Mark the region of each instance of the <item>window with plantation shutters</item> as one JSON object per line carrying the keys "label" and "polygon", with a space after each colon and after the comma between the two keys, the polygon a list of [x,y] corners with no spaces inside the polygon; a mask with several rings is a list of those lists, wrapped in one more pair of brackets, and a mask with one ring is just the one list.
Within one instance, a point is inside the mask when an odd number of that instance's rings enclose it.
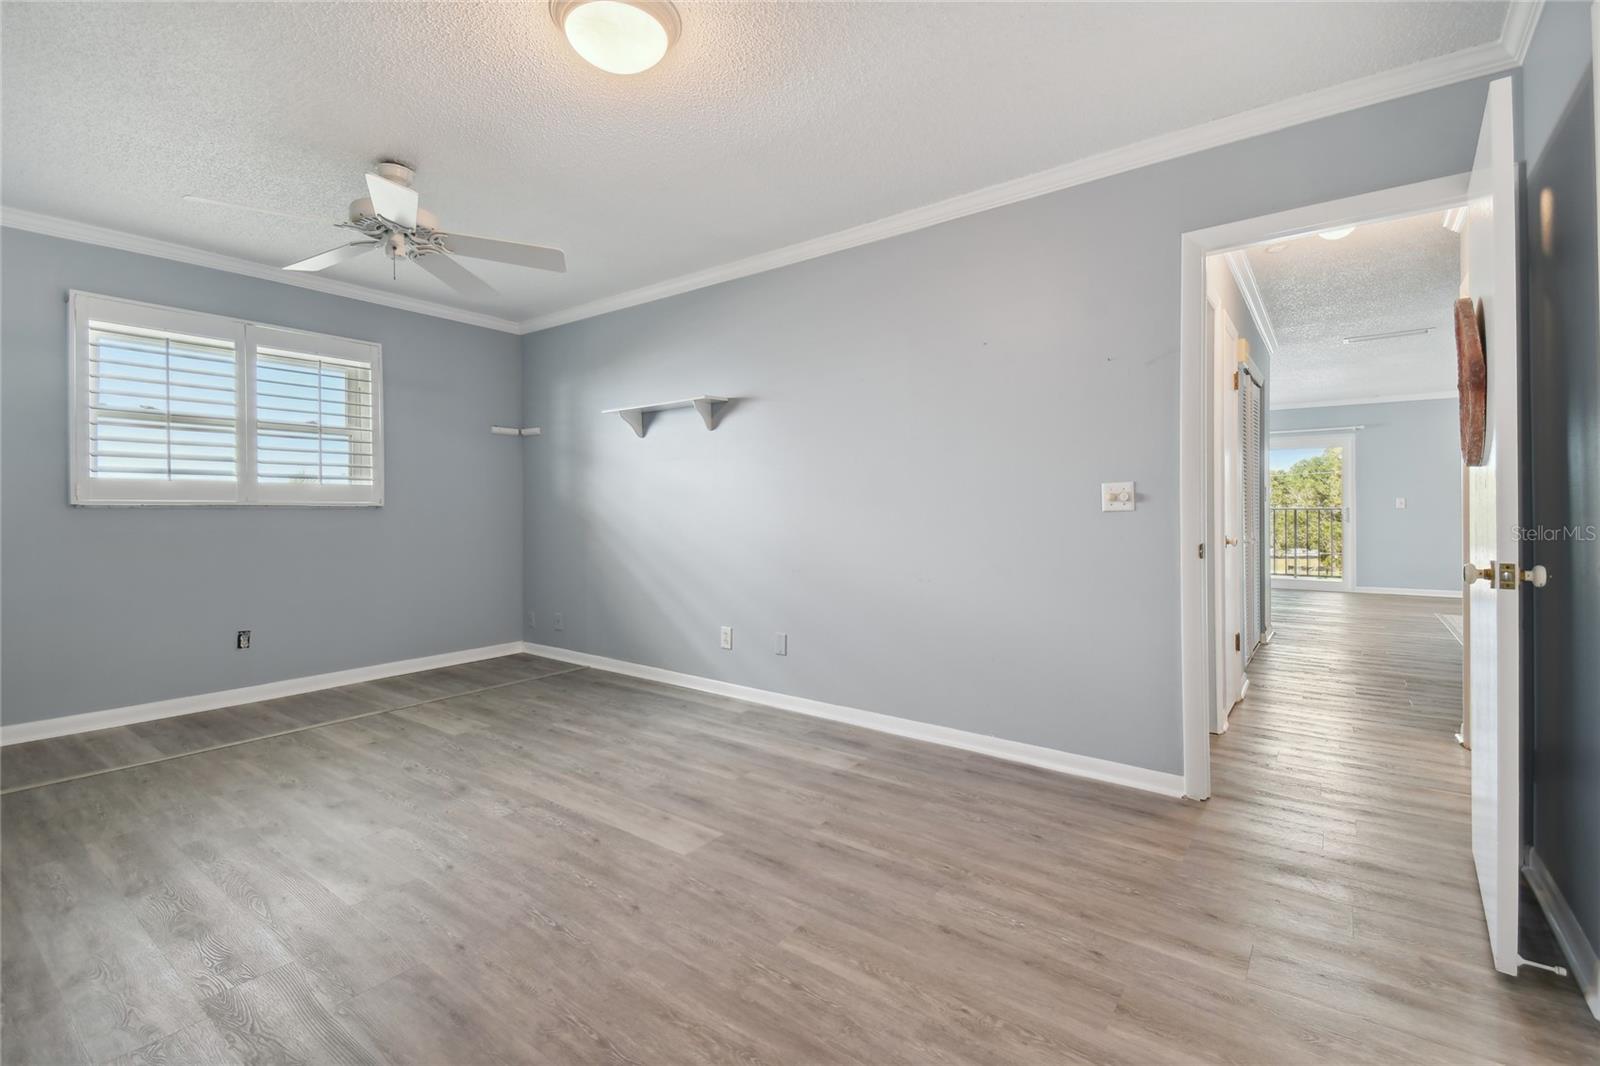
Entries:
{"label": "window with plantation shutters", "polygon": [[205,504],[376,505],[381,503],[381,349],[374,344],[73,292],[73,502],[81,504]]}

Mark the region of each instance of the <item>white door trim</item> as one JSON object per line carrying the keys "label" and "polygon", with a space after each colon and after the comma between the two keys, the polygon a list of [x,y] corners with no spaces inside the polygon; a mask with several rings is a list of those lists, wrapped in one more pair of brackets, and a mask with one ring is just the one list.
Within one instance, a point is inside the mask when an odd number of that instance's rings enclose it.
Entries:
{"label": "white door trim", "polygon": [[1220,558],[1210,544],[1212,523],[1211,472],[1214,468],[1212,381],[1204,332],[1206,256],[1256,244],[1345,225],[1383,220],[1458,206],[1466,201],[1468,174],[1459,174],[1188,232],[1180,237],[1181,295],[1180,320],[1180,587],[1183,736],[1185,795],[1198,800],[1210,797],[1210,729],[1214,700],[1212,679],[1214,640],[1209,591],[1213,563]]}

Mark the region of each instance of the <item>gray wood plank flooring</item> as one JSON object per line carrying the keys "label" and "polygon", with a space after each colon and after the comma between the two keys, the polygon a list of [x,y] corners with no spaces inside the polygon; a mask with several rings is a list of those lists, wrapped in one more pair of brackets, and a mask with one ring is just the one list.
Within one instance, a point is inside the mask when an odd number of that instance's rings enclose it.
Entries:
{"label": "gray wood plank flooring", "polygon": [[1256,657],[1249,697],[1214,744],[1215,797],[1205,805],[1181,802],[652,683],[520,657],[213,713],[216,721],[5,750],[6,795],[0,801],[0,957],[4,981],[0,1055],[6,1063],[469,1063],[1596,1062],[1600,1032],[1570,984],[1540,973],[1509,981],[1491,969],[1469,856],[1466,756],[1454,743],[1461,652],[1429,601],[1302,592],[1276,596],[1277,639]]}
{"label": "gray wood plank flooring", "polygon": [[315,726],[434,703],[451,697],[575,669],[569,664],[531,655],[512,655],[298,695],[0,748],[0,794],[280,735]]}

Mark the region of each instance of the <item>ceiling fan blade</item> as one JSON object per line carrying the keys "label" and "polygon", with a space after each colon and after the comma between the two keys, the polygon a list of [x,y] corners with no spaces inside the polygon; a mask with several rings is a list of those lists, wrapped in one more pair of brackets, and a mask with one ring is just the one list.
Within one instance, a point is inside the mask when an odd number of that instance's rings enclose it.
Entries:
{"label": "ceiling fan blade", "polygon": [[403,228],[414,228],[417,224],[419,198],[416,190],[396,183],[372,173],[367,173],[366,179],[371,199],[378,215]]}
{"label": "ceiling fan blade", "polygon": [[420,256],[413,261],[460,294],[472,296],[496,296],[496,290],[447,254],[434,253]]}
{"label": "ceiling fan blade", "polygon": [[459,234],[443,234],[442,238],[447,249],[457,255],[564,273],[566,268],[564,252],[559,249]]}
{"label": "ceiling fan blade", "polygon": [[245,211],[298,221],[328,225],[328,219],[287,212],[256,206],[219,200],[193,195],[186,195],[182,197],[185,202],[234,210]]}
{"label": "ceiling fan blade", "polygon": [[285,270],[311,272],[320,271],[352,259],[378,247],[380,242],[372,241],[359,241],[338,247],[284,267]]}

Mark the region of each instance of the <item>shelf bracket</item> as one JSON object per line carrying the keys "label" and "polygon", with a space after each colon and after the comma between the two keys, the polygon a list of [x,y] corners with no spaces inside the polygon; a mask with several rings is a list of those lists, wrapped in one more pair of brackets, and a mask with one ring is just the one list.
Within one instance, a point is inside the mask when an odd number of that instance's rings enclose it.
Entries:
{"label": "shelf bracket", "polygon": [[646,430],[646,411],[642,408],[633,408],[629,409],[623,409],[617,412],[625,423],[632,428],[637,437],[644,438]]}
{"label": "shelf bracket", "polygon": [[700,415],[707,429],[715,430],[715,410],[714,405],[726,401],[713,397],[696,397],[692,402],[695,409]]}

